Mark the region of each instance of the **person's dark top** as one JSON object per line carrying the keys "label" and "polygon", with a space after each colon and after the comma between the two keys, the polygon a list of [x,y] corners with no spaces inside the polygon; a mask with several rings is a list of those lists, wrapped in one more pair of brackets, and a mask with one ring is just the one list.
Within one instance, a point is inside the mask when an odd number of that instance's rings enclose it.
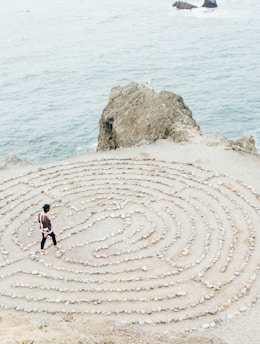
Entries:
{"label": "person's dark top", "polygon": [[[38,215],[38,220],[39,224],[42,223],[43,227],[44,228],[48,228],[48,232],[51,232],[52,231],[52,227],[51,222],[47,215],[42,213],[41,213],[39,214]],[[40,222],[40,218],[41,216],[41,220]]]}

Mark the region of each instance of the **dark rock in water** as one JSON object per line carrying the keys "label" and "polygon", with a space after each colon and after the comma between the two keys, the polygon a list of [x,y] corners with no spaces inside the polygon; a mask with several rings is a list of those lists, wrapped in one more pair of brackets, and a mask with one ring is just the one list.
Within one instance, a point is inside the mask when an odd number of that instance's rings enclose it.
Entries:
{"label": "dark rock in water", "polygon": [[[186,9],[199,8],[196,6],[191,4],[184,1],[178,1],[173,4],[173,7],[175,7],[179,9]],[[217,5],[216,0],[205,0],[202,6],[200,7],[213,8],[217,7]]]}
{"label": "dark rock in water", "polygon": [[197,6],[193,5],[183,1],[179,1],[175,2],[172,6],[177,8],[180,9],[188,9],[197,8]]}
{"label": "dark rock in water", "polygon": [[190,137],[201,132],[199,127],[192,117],[192,113],[184,103],[182,98],[174,93],[165,91],[157,93],[147,86],[135,83],[131,83],[126,86],[113,88],[110,95],[107,106],[104,110],[99,124],[100,126],[97,151],[104,151],[114,149],[121,147],[128,147],[145,144],[152,143],[159,139],[169,139],[176,142],[188,141]]}
{"label": "dark rock in water", "polygon": [[205,0],[203,5],[202,6],[202,7],[211,8],[216,8],[217,6],[217,2],[214,0]]}

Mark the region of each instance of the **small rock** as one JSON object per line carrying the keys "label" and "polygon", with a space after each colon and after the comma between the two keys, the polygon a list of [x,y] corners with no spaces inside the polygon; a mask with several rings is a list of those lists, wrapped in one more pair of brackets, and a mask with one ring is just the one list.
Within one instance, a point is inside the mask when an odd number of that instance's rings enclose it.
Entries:
{"label": "small rock", "polygon": [[247,307],[243,306],[245,307],[240,307],[239,310],[241,312],[246,312],[247,311]]}
{"label": "small rock", "polygon": [[55,255],[57,258],[60,258],[62,255],[60,251],[57,251]]}
{"label": "small rock", "polygon": [[208,329],[210,326],[210,324],[206,323],[205,322],[202,326],[203,329]]}

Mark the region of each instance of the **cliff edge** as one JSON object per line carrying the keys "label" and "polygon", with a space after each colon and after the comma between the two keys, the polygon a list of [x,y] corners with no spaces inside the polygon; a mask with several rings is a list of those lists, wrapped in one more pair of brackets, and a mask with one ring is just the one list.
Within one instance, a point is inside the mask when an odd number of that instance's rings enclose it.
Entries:
{"label": "cliff edge", "polygon": [[192,117],[191,111],[184,103],[181,97],[171,92],[165,91],[157,93],[147,86],[135,83],[131,83],[126,86],[113,88],[110,95],[107,105],[103,112],[100,122],[100,128],[97,151],[102,151],[145,144],[153,143],[159,139],[169,139],[175,142],[187,141],[192,135],[200,133],[200,128]]}
{"label": "cliff edge", "polygon": [[234,141],[230,141],[221,136],[204,133],[201,131],[199,126],[193,118],[191,110],[186,105],[181,97],[169,91],[163,91],[158,93],[145,85],[132,82],[125,86],[116,87],[112,89],[109,98],[108,103],[104,110],[99,123],[99,133],[97,151],[106,151],[116,149],[123,147],[130,147],[153,143],[160,139],[166,139],[173,142],[197,142],[199,141],[211,146],[220,144],[235,150],[253,154],[257,154],[254,137],[250,136],[245,136]]}

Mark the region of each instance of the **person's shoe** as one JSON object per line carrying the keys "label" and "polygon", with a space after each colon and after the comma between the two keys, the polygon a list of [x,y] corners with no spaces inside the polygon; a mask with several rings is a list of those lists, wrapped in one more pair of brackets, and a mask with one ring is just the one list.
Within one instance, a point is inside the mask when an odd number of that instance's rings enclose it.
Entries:
{"label": "person's shoe", "polygon": [[54,245],[54,247],[57,251],[60,247],[58,245]]}
{"label": "person's shoe", "polygon": [[47,252],[43,249],[40,250],[40,255],[45,255],[46,253]]}

